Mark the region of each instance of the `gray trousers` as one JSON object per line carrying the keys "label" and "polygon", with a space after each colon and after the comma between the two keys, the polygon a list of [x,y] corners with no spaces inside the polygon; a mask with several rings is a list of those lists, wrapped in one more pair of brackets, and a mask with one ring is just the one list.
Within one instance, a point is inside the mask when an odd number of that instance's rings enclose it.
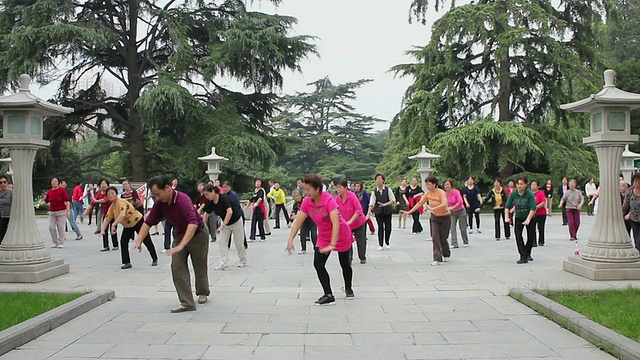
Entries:
{"label": "gray trousers", "polygon": [[243,264],[247,264],[246,249],[244,245],[245,236],[244,229],[244,220],[241,218],[234,223],[230,225],[223,226],[220,236],[220,241],[218,241],[220,252],[220,265],[224,267],[229,266],[229,258],[230,242],[232,237],[237,251],[240,262]]}
{"label": "gray trousers", "polygon": [[465,245],[469,244],[467,229],[467,216],[466,212],[464,208],[457,211],[452,211],[450,215],[451,219],[451,230],[450,228],[451,236],[451,246],[458,247],[457,234],[456,223],[458,223],[462,238]]}
{"label": "gray trousers", "polygon": [[[210,292],[208,278],[208,262],[209,234],[206,226],[201,226],[196,232],[191,240],[181,252],[172,255],[171,268],[173,282],[177,292],[180,303],[184,307],[192,309],[196,307],[196,305],[191,288],[191,278],[187,262],[187,260],[190,256],[195,275],[195,281],[196,295],[204,295],[209,296]],[[174,239],[172,247],[176,247],[182,240],[184,235],[177,233],[174,228]]]}

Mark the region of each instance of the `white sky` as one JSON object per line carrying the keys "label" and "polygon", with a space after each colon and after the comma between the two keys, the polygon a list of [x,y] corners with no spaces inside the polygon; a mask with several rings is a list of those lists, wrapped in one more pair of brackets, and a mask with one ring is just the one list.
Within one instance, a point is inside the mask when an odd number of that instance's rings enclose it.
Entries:
{"label": "white sky", "polygon": [[[377,129],[387,129],[392,118],[400,110],[402,97],[406,89],[412,82],[411,78],[394,78],[394,74],[387,72],[392,66],[413,61],[403,53],[413,46],[425,45],[429,41],[431,24],[425,26],[419,23],[409,24],[408,19],[410,0],[284,0],[277,10],[279,14],[296,17],[299,21],[294,30],[297,34],[312,35],[319,38],[316,42],[320,56],[304,61],[302,67],[303,73],[286,73],[283,91],[289,94],[299,91],[312,91],[306,84],[328,76],[334,84],[367,78],[375,81],[364,86],[356,93],[358,97],[354,103],[357,112],[377,117],[389,121],[376,126]],[[276,12],[271,4],[263,0],[262,2],[256,1],[250,8],[267,13]]]}
{"label": "white sky", "polygon": [[[284,0],[277,9],[267,0],[257,0],[249,6],[251,10],[292,16],[298,19],[298,24],[293,28],[296,34],[310,35],[318,37],[316,43],[320,56],[311,58],[302,63],[302,73],[288,72],[284,74],[284,84],[282,93],[292,94],[296,92],[312,91],[306,84],[328,76],[334,84],[367,78],[374,81],[362,87],[356,94],[358,98],[354,103],[357,112],[376,117],[387,121],[376,125],[377,130],[388,129],[392,117],[400,111],[402,97],[406,89],[412,82],[412,78],[394,78],[394,74],[387,72],[393,65],[414,61],[403,53],[414,46],[425,45],[429,40],[432,22],[441,15],[434,12],[431,21],[426,26],[416,22],[409,24],[408,19],[410,0]],[[58,84],[56,82],[40,89],[40,96],[48,98],[53,94]],[[223,80],[222,84],[237,89],[237,82]]]}

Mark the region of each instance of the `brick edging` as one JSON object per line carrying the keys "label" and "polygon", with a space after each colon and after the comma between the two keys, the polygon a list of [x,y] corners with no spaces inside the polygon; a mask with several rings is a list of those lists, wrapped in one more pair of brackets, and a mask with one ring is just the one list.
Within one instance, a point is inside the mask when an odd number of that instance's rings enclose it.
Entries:
{"label": "brick edging", "polygon": [[0,332],[0,356],[21,346],[52,330],[77,317],[101,305],[115,297],[115,292],[111,290],[105,291],[94,291],[71,301],[35,317],[27,320]]}
{"label": "brick edging", "polygon": [[589,319],[585,316],[562,305],[540,294],[528,289],[515,288],[510,290],[509,295],[513,298],[526,305],[565,328],[593,344],[603,350],[623,360],[635,360],[640,359],[640,343],[633,340],[599,324]]}

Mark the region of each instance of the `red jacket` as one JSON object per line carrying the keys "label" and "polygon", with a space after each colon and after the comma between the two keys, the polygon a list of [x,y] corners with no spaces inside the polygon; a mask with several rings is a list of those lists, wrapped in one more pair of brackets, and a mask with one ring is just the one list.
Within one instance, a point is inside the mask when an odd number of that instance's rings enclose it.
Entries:
{"label": "red jacket", "polygon": [[65,210],[67,209],[66,203],[69,202],[69,199],[67,190],[61,187],[56,188],[58,189],[50,189],[47,193],[44,200],[45,202],[50,204],[49,211],[53,212]]}
{"label": "red jacket", "polygon": [[79,185],[75,186],[73,192],[72,197],[74,202],[81,202],[80,198],[83,196],[83,188]]}

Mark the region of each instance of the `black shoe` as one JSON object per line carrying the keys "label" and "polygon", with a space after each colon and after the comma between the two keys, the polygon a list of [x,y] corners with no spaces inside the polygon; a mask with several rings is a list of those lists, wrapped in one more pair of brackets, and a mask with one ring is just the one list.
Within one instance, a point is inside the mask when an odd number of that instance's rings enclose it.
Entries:
{"label": "black shoe", "polygon": [[521,264],[528,263],[528,259],[522,258],[518,260],[517,263],[517,264]]}
{"label": "black shoe", "polygon": [[132,268],[132,265],[129,263],[123,265],[122,264],[121,269],[128,269]]}
{"label": "black shoe", "polygon": [[360,260],[360,264],[366,264],[366,260]]}
{"label": "black shoe", "polygon": [[116,251],[120,249],[117,247],[115,247],[111,250]]}
{"label": "black shoe", "polygon": [[567,226],[569,224],[563,223],[562,226]]}
{"label": "black shoe", "polygon": [[510,237],[506,237],[506,240],[510,240]]}
{"label": "black shoe", "polygon": [[532,246],[533,247],[537,247],[538,246],[537,243],[533,243]]}
{"label": "black shoe", "polygon": [[544,243],[539,243],[537,244],[541,247],[545,245]]}
{"label": "black shoe", "polygon": [[528,256],[527,259],[529,262],[533,261],[533,258],[530,256]]}
{"label": "black shoe", "polygon": [[459,246],[458,245],[454,245],[454,246],[451,247],[455,249],[459,248]]}
{"label": "black shoe", "polygon": [[273,229],[280,229],[279,225],[278,227],[274,227]]}
{"label": "black shoe", "polygon": [[270,236],[271,234],[271,232],[267,233],[265,233],[265,236]]}
{"label": "black shoe", "polygon": [[100,234],[100,231],[95,231],[94,234]]}
{"label": "black shoe", "polygon": [[158,264],[158,260],[153,260],[151,266],[157,266]]}
{"label": "black shoe", "polygon": [[351,289],[345,291],[346,295],[346,299],[349,300],[353,300],[355,296],[353,290]]}
{"label": "black shoe", "polygon": [[314,304],[318,306],[319,305],[332,305],[335,303],[335,299],[333,295],[324,295],[316,301],[315,302]]}
{"label": "black shoe", "polygon": [[106,247],[108,248],[104,248],[99,251],[101,252],[105,252],[110,251],[110,248]]}

